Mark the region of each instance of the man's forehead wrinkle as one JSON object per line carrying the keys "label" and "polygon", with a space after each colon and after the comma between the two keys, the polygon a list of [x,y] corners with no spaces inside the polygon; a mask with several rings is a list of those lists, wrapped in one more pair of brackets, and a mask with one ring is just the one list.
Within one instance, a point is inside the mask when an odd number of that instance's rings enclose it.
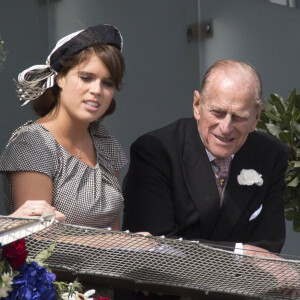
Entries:
{"label": "man's forehead wrinkle", "polygon": [[208,109],[211,110],[216,110],[221,112],[225,112],[234,116],[244,117],[248,117],[249,115],[250,114],[246,111],[240,110],[235,110],[234,107],[229,107],[225,105],[222,105],[222,103],[218,103],[208,102],[207,105]]}

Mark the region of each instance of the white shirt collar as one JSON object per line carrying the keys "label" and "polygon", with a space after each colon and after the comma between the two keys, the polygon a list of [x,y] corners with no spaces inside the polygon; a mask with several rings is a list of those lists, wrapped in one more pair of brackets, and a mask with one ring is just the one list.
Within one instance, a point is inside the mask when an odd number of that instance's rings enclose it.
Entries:
{"label": "white shirt collar", "polygon": [[[216,158],[212,153],[205,148],[207,154],[210,161],[211,162]],[[233,154],[231,155],[230,155],[232,159],[234,158],[234,154]]]}

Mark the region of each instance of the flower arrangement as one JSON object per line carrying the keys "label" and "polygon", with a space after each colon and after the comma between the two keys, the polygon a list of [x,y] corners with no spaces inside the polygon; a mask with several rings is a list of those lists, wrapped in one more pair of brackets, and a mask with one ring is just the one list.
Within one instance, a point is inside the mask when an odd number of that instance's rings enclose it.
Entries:
{"label": "flower arrangement", "polygon": [[56,277],[45,263],[45,260],[51,256],[56,243],[51,244],[48,249],[44,250],[37,254],[33,260],[28,257],[28,253],[25,244],[25,239],[20,239],[4,246],[0,250],[0,298],[3,298],[7,300],[29,300],[33,299],[36,300],[40,299],[51,300],[57,299],[68,300],[109,300],[109,297],[88,298],[95,293],[94,289],[82,294],[82,286],[76,279],[73,283],[69,283],[55,281]]}
{"label": "flower arrangement", "polygon": [[261,186],[263,183],[262,175],[256,172],[255,170],[251,169],[242,169],[240,173],[237,178],[238,183],[241,185],[245,185],[249,186],[255,184],[259,186]]}

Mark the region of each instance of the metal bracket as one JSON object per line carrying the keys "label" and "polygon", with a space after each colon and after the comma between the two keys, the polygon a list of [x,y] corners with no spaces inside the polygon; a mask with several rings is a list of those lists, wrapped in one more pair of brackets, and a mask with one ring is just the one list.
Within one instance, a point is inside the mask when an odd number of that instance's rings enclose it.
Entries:
{"label": "metal bracket", "polygon": [[[187,33],[187,38],[188,42],[197,41],[198,41],[200,35],[200,39],[202,40],[204,39],[213,37],[213,24],[212,20],[207,20],[209,21],[205,21],[198,23],[189,24],[187,30],[186,35]],[[200,34],[199,36],[199,32],[200,30]]]}
{"label": "metal bracket", "polygon": [[212,20],[208,20],[200,23],[200,34],[202,41],[203,39],[212,38],[213,36],[213,22]]}
{"label": "metal bracket", "polygon": [[187,38],[188,42],[197,41],[198,41],[199,33],[199,24],[197,23],[193,23],[195,24],[189,24],[187,30],[186,35],[187,33]]}

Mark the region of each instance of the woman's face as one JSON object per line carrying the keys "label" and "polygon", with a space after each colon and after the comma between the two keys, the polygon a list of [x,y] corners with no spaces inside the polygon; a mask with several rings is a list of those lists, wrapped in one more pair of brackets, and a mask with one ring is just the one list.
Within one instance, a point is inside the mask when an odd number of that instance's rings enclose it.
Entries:
{"label": "woman's face", "polygon": [[58,113],[68,118],[89,124],[104,115],[109,106],[113,97],[115,89],[110,73],[102,61],[94,54],[78,65],[70,69],[66,75],[58,75],[57,80],[57,85],[61,88],[60,97],[60,102],[58,110]]}

